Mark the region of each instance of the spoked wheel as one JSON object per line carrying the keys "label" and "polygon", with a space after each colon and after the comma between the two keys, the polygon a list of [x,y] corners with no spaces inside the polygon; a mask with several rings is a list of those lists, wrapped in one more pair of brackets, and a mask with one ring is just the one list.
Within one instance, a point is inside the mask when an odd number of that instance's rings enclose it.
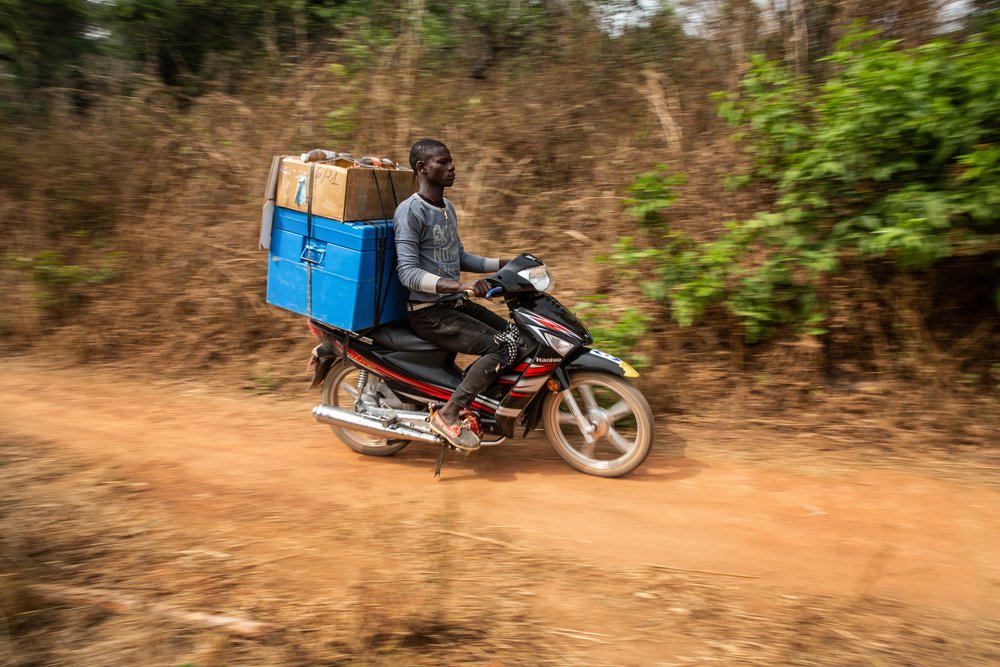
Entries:
{"label": "spoked wheel", "polygon": [[[360,371],[355,367],[338,361],[333,364],[323,383],[322,394],[324,404],[355,412],[355,405],[358,394],[357,388]],[[376,456],[391,456],[406,447],[411,441],[398,439],[383,439],[356,431],[330,426],[333,433],[352,450],[362,454]]]}
{"label": "spoked wheel", "polygon": [[557,453],[573,467],[585,473],[606,477],[617,477],[629,473],[642,463],[649,453],[654,436],[654,421],[651,409],[643,395],[626,380],[606,373],[582,371],[571,375],[570,391],[591,431],[592,442],[588,443],[574,414],[561,393],[549,394],[543,408],[543,424],[549,439]]}

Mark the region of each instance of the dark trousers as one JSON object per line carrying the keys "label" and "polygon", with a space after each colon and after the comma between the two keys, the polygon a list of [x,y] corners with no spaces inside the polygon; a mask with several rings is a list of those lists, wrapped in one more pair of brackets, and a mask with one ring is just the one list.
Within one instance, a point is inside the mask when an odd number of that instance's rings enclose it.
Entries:
{"label": "dark trousers", "polygon": [[478,304],[463,299],[458,301],[445,302],[408,313],[410,326],[416,334],[442,348],[458,353],[481,356],[468,367],[464,378],[452,396],[453,404],[465,409],[477,395],[491,384],[513,360],[496,339],[497,334],[507,327],[507,323],[502,317]]}

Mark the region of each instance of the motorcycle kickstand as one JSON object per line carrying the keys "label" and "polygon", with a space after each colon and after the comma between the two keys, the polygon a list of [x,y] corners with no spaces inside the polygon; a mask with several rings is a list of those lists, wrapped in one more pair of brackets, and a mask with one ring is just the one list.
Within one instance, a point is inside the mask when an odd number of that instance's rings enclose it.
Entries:
{"label": "motorcycle kickstand", "polygon": [[[437,462],[434,473],[434,478],[439,478],[445,459],[447,451],[451,448],[451,445],[442,439],[442,447]],[[427,407],[431,417],[433,416],[435,409],[435,405],[432,403],[428,403]]]}
{"label": "motorcycle kickstand", "polygon": [[434,473],[434,478],[439,478],[445,459],[446,453],[452,446],[444,442],[442,445],[440,455],[439,455]]}

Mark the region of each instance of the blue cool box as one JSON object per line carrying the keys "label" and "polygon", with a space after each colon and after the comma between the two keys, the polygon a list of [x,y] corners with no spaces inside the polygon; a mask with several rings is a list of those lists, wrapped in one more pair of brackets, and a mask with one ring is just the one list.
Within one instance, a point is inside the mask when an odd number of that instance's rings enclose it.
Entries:
{"label": "blue cool box", "polygon": [[[397,278],[395,249],[391,220],[360,222],[344,222],[313,216],[311,234],[307,214],[276,206],[272,221],[266,297],[268,303],[342,329],[358,331],[405,317],[406,291]],[[376,295],[381,295],[381,322],[375,322]]]}

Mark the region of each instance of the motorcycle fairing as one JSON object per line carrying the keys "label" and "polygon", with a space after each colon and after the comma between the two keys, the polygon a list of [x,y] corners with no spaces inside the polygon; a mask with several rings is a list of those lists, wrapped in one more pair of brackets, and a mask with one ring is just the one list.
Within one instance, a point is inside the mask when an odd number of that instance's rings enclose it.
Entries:
{"label": "motorcycle fairing", "polygon": [[442,387],[457,387],[463,378],[455,364],[456,354],[436,347],[433,352],[391,352],[381,355],[382,359],[393,368]]}
{"label": "motorcycle fairing", "polygon": [[[580,339],[585,346],[593,343],[593,338],[586,326],[578,319],[574,313],[549,294],[543,293],[533,293],[514,296],[510,300],[514,302],[513,313],[522,325],[546,321],[550,324],[545,326],[556,335],[563,337],[568,333]],[[526,315],[527,321],[522,320]]]}
{"label": "motorcycle fairing", "polygon": [[546,357],[542,355],[556,354],[542,346],[536,356],[521,362],[512,369],[520,374],[496,411],[497,428],[508,437],[513,436],[518,423],[535,397],[544,393],[546,382],[561,361],[558,357]]}

